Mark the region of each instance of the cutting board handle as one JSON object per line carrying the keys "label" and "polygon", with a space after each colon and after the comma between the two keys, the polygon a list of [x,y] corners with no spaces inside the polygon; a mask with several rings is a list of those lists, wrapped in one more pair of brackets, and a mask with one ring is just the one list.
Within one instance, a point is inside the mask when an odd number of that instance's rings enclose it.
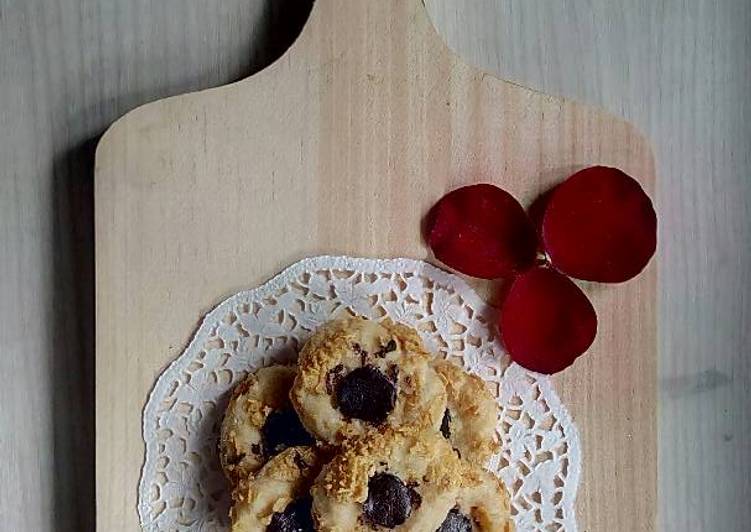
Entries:
{"label": "cutting board handle", "polygon": [[316,61],[320,63],[322,52],[333,60],[342,56],[357,43],[365,41],[370,45],[369,49],[370,61],[377,63],[381,57],[385,60],[394,53],[393,46],[403,46],[407,43],[420,48],[422,54],[442,56],[454,56],[431,22],[423,0],[315,0],[310,16],[299,37],[290,51],[293,60],[297,58],[307,61],[307,56],[311,51]]}

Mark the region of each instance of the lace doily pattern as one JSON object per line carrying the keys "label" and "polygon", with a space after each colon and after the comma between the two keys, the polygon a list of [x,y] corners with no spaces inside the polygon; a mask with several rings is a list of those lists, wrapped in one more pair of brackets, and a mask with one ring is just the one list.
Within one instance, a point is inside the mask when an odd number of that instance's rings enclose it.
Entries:
{"label": "lace doily pattern", "polygon": [[218,431],[231,387],[256,368],[274,363],[293,361],[299,348],[319,325],[345,312],[375,318],[387,316],[416,328],[437,356],[448,357],[489,382],[501,408],[497,427],[503,450],[491,459],[488,467],[501,477],[511,492],[514,518],[519,531],[576,531],[574,504],[580,473],[580,447],[577,429],[552,387],[550,379],[512,364],[496,336],[496,311],[484,303],[464,281],[426,263],[407,259],[380,260],[339,257],[319,257],[302,260],[260,287],[231,296],[207,315],[188,347],[158,378],[143,412],[143,434],[146,450],[139,491],[138,509],[142,527],[148,531],[227,531],[229,494],[217,457]]}

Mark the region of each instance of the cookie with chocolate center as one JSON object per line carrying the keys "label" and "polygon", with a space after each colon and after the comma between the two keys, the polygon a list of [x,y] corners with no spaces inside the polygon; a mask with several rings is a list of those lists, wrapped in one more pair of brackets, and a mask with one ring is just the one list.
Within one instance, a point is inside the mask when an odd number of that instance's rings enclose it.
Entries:
{"label": "cookie with chocolate center", "polygon": [[219,447],[221,463],[226,476],[234,487],[240,480],[253,474],[270,459],[289,447],[311,445],[315,443],[313,438],[303,426],[289,399],[289,395],[296,373],[296,368],[291,366],[277,365],[259,369],[239,383],[234,389],[222,423]]}
{"label": "cookie with chocolate center", "polygon": [[327,443],[337,445],[349,438],[361,435],[371,430],[407,425],[439,428],[446,406],[445,386],[431,364],[433,357],[427,352],[415,330],[387,319],[378,321],[355,317],[330,322],[321,327],[305,344],[299,356],[299,370],[290,395],[305,427],[317,438]]}

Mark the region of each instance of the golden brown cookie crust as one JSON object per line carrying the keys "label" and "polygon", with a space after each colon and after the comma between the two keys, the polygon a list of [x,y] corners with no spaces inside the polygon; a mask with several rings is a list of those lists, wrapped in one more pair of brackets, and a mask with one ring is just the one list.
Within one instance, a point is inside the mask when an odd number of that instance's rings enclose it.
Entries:
{"label": "golden brown cookie crust", "polygon": [[461,513],[471,518],[478,532],[513,532],[515,528],[511,515],[510,502],[506,487],[499,478],[478,466],[466,463],[465,471],[462,476],[462,483],[454,497],[453,504],[446,510],[445,515],[453,508],[457,508]]}
{"label": "golden brown cookie crust", "polygon": [[266,461],[262,447],[262,435],[261,430],[269,414],[274,411],[289,406],[289,395],[297,370],[294,366],[275,365],[258,369],[254,374],[250,374],[234,388],[221,426],[220,443],[220,459],[224,473],[232,485],[236,486],[241,480],[250,476],[260,469]]}
{"label": "golden brown cookie crust", "polygon": [[468,373],[457,365],[445,360],[436,360],[433,365],[445,386],[447,394],[447,408],[451,417],[449,441],[465,460],[478,464],[485,464],[490,457],[500,449],[495,430],[499,414],[499,406],[483,380],[477,376]]}
{"label": "golden brown cookie crust", "polygon": [[260,532],[265,531],[275,513],[283,511],[290,502],[308,493],[314,480],[319,473],[325,456],[312,447],[292,447],[283,451],[263,466],[254,478],[243,479],[233,492],[233,506],[230,512],[232,532]]}
{"label": "golden brown cookie crust", "polygon": [[[382,425],[394,427],[406,424],[438,428],[445,410],[446,396],[443,384],[430,363],[432,355],[427,352],[415,330],[387,319],[376,321],[356,317],[329,322],[319,329],[304,346],[299,357],[299,370],[290,396],[306,429],[319,439],[336,445],[348,438],[361,435],[372,429],[374,425],[358,419],[347,419],[336,407],[331,375],[339,370],[343,374],[366,365],[374,366],[387,376],[396,370],[397,393],[395,406]],[[385,348],[391,341],[394,349],[386,352]]]}
{"label": "golden brown cookie crust", "polygon": [[464,466],[446,440],[433,430],[404,428],[397,429],[389,428],[382,431],[374,431],[361,438],[346,442],[337,456],[323,468],[311,491],[313,498],[313,512],[320,532],[344,532],[374,530],[363,518],[363,503],[367,500],[369,480],[377,473],[388,473],[396,476],[416,491],[421,501],[404,523],[393,529],[399,531],[435,530],[444,518],[434,510],[450,507],[446,494],[457,493],[461,485]]}

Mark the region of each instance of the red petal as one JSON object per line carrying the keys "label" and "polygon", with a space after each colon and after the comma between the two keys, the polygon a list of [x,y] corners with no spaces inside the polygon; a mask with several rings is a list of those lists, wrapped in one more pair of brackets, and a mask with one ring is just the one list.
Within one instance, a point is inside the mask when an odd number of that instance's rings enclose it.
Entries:
{"label": "red petal", "polygon": [[535,259],[537,239],[533,226],[520,204],[507,192],[491,184],[477,184],[454,190],[443,197],[429,212],[426,227],[426,240],[437,258],[447,265],[463,273],[476,277],[490,279],[505,277],[529,267]]}
{"label": "red petal", "polygon": [[644,269],[656,250],[657,230],[657,218],[651,201],[637,181],[618,169],[605,167],[593,167],[581,171],[568,178],[554,190],[548,203],[543,220],[542,233],[543,244],[554,266],[562,272],[576,278],[593,281],[618,283],[633,278]]}
{"label": "red petal", "polygon": [[537,267],[522,274],[516,278],[502,306],[499,323],[501,335],[506,348],[513,361],[530,370],[547,374],[559,372],[573,363],[575,359],[587,350],[595,338],[597,327],[597,317],[591,303],[578,286],[565,276],[549,268]]}

